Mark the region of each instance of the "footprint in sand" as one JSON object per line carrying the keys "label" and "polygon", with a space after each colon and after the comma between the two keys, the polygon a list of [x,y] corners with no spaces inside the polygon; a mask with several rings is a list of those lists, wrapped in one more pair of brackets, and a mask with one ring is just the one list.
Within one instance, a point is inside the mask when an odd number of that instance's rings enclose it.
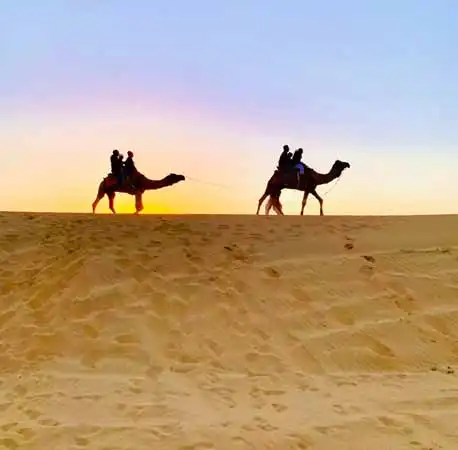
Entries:
{"label": "footprint in sand", "polygon": [[281,274],[278,270],[275,269],[270,267],[266,267],[264,270],[267,275],[273,278],[280,278]]}
{"label": "footprint in sand", "polygon": [[281,413],[287,410],[288,410],[288,406],[281,404],[273,403],[272,406],[275,411],[279,413]]}
{"label": "footprint in sand", "polygon": [[375,258],[369,255],[362,255],[361,257],[370,264],[363,264],[365,265],[361,266],[360,271],[361,272],[366,275],[371,275],[373,272],[375,268],[374,266],[375,262]]}
{"label": "footprint in sand", "polygon": [[204,261],[203,258],[198,255],[197,255],[190,250],[190,249],[186,247],[184,250],[184,255],[185,253],[186,258],[192,262],[200,263]]}
{"label": "footprint in sand", "polygon": [[229,246],[224,246],[224,249],[229,252],[231,252],[232,256],[233,259],[239,261],[248,262],[249,258],[245,253],[234,244],[235,245]]}
{"label": "footprint in sand", "polygon": [[371,275],[373,273],[374,269],[374,267],[370,265],[363,265],[362,267],[361,265],[360,272],[363,273],[365,275]]}
{"label": "footprint in sand", "polygon": [[81,447],[85,447],[89,446],[90,442],[90,440],[86,438],[82,437],[75,437],[75,442],[76,446]]}
{"label": "footprint in sand", "polygon": [[20,447],[20,443],[19,443],[15,440],[11,438],[2,438],[4,439],[0,439],[0,444],[1,448],[10,449],[16,449]]}
{"label": "footprint in sand", "polygon": [[351,238],[347,236],[346,235],[345,240],[348,241],[344,244],[344,248],[348,250],[352,250],[354,247],[354,240]]}

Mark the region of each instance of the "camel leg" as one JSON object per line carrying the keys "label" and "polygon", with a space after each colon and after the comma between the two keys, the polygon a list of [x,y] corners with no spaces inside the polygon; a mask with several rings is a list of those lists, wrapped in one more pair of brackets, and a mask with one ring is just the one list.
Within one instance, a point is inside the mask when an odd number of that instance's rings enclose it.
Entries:
{"label": "camel leg", "polygon": [[258,203],[257,212],[256,210],[256,215],[259,215],[260,209],[262,205],[262,204],[269,194],[268,195],[268,190],[266,190],[259,200]]}
{"label": "camel leg", "polygon": [[136,193],[135,196],[135,205],[136,209],[135,214],[138,214],[144,209],[142,199],[142,193]]}
{"label": "camel leg", "polygon": [[268,215],[269,215],[270,211],[271,210],[273,206],[272,197],[269,197],[266,204],[265,209],[265,214]]}
{"label": "camel leg", "polygon": [[274,209],[278,216],[279,215],[284,215],[281,202],[280,202],[279,198],[276,198],[276,201],[274,205],[273,206]]}
{"label": "camel leg", "polygon": [[102,198],[103,198],[105,194],[104,193],[101,197],[98,195],[92,204],[92,209],[94,215],[98,204]]}
{"label": "camel leg", "polygon": [[307,200],[309,193],[308,191],[304,191],[302,202],[300,215],[302,215],[304,214],[304,210],[307,202]]}
{"label": "camel leg", "polygon": [[277,201],[272,205],[274,210],[277,215],[284,215],[280,202],[277,202]]}
{"label": "camel leg", "polygon": [[311,193],[318,201],[320,205],[320,215],[322,216],[324,215],[323,210],[323,200],[315,190],[314,189]]}
{"label": "camel leg", "polygon": [[106,193],[104,188],[104,184],[102,181],[99,185],[96,197],[93,203],[92,204],[92,210],[94,215],[96,210],[98,204],[103,197],[104,197]]}
{"label": "camel leg", "polygon": [[284,215],[282,208],[281,201],[280,203],[279,197],[275,196],[269,196],[268,206],[266,206],[266,214],[268,214],[272,208],[273,208],[276,214],[279,215]]}
{"label": "camel leg", "polygon": [[114,192],[112,193],[107,194],[109,199],[109,209],[113,212],[111,213],[116,214],[116,212],[114,208],[114,204],[115,194]]}
{"label": "camel leg", "polygon": [[278,198],[278,197],[270,195],[266,204],[265,211],[265,215],[269,215],[271,210],[273,209],[277,215],[283,215],[282,208],[281,204]]}

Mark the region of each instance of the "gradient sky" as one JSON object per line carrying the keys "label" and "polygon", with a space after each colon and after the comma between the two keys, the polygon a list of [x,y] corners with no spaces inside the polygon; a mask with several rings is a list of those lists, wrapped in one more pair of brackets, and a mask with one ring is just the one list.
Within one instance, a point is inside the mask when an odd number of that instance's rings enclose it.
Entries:
{"label": "gradient sky", "polygon": [[[293,1],[245,0],[217,1],[205,0],[121,0],[4,1],[0,7],[0,149],[1,153],[0,210],[89,211],[100,180],[108,172],[111,149],[134,150],[138,169],[151,178],[160,178],[173,171],[191,178],[167,190],[145,193],[145,211],[161,213],[252,213],[275,167],[282,144],[304,148],[304,161],[319,171],[327,172],[335,158],[349,161],[352,166],[325,199],[325,214],[397,214],[457,212],[458,184],[458,3],[452,0],[351,0]],[[285,190],[282,197],[286,213],[298,214],[302,194]],[[133,197],[121,194],[116,201],[120,212],[133,211]],[[305,213],[317,214],[319,205],[312,197]],[[99,212],[107,212],[106,199],[102,201]],[[319,187],[322,194],[333,186]]]}

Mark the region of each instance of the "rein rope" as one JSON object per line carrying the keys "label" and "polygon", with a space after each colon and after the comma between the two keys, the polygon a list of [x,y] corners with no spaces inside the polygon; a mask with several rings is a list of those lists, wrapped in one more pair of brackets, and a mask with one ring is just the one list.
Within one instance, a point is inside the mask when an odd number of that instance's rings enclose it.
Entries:
{"label": "rein rope", "polygon": [[212,182],[202,180],[188,176],[186,176],[186,179],[189,180],[199,183],[220,187],[228,189],[232,189],[234,187],[225,184]]}
{"label": "rein rope", "polygon": [[328,196],[326,195],[328,194],[333,190],[340,180],[342,175],[340,175],[336,180],[332,186],[323,194],[322,193],[322,197]]}
{"label": "rein rope", "polygon": [[[233,186],[230,186],[225,184],[206,181],[196,178],[188,176],[186,176],[186,179],[199,183],[227,189],[233,189]],[[337,185],[341,179],[342,174],[338,177],[337,177],[335,181],[327,191],[323,194],[322,193],[322,197],[326,197]]]}

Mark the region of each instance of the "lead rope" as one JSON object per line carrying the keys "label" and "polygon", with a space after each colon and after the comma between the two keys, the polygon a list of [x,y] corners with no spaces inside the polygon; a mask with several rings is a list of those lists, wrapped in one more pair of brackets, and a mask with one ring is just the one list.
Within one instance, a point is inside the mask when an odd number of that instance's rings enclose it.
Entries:
{"label": "lead rope", "polygon": [[[232,187],[228,185],[225,184],[206,181],[191,177],[187,176],[186,178],[195,182],[201,183],[203,184],[210,185],[227,189],[232,189]],[[327,196],[336,186],[339,182],[341,178],[341,174],[336,180],[334,183],[322,196],[323,197]]]}
{"label": "lead rope", "polygon": [[220,187],[228,189],[232,189],[232,187],[231,186],[219,183],[212,182],[206,181],[191,177],[187,176],[186,175],[186,179],[196,182],[204,184],[209,185]]}
{"label": "lead rope", "polygon": [[334,184],[321,196],[324,197],[333,190],[340,180],[341,178],[341,174],[336,180]]}

